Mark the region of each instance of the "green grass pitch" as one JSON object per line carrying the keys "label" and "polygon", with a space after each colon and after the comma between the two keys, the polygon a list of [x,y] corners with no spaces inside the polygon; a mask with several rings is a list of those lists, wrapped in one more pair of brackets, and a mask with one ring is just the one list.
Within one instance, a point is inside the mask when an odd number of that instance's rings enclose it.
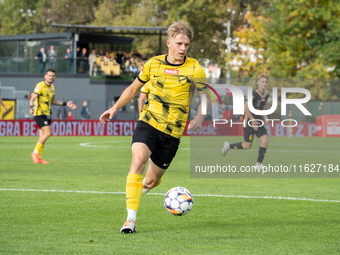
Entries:
{"label": "green grass pitch", "polygon": [[[175,186],[183,186],[190,190],[194,197],[194,206],[190,213],[182,217],[171,216],[163,207],[163,195],[146,195],[142,197],[137,220],[137,233],[130,235],[122,235],[119,231],[126,218],[125,203],[125,183],[131,160],[130,145],[132,137],[52,137],[47,141],[43,154],[45,160],[50,161],[49,165],[33,164],[30,156],[38,137],[0,137],[0,254],[238,254],[340,254],[340,178],[190,178],[190,141],[188,137],[182,138],[178,153],[164,177],[163,183],[150,192],[165,194],[167,190]],[[315,163],[340,163],[339,138],[285,138],[272,137],[264,163],[291,162],[296,164]],[[246,156],[256,162],[259,140],[255,139],[253,147],[250,151],[230,151],[224,159],[239,162]],[[195,194],[225,195],[234,197],[221,197],[195,196]],[[281,197],[304,198],[311,200],[297,200],[277,199]],[[229,142],[239,142],[242,137],[228,137]]]}

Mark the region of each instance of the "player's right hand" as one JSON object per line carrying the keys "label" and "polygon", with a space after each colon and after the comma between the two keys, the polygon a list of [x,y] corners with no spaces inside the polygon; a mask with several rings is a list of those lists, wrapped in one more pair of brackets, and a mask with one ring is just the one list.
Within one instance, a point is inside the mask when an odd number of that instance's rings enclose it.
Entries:
{"label": "player's right hand", "polygon": [[34,113],[34,109],[32,108],[30,108],[30,114],[33,114]]}
{"label": "player's right hand", "polygon": [[254,130],[257,131],[258,130],[258,126],[257,128],[258,125],[258,122],[256,120],[252,120],[252,125]]}
{"label": "player's right hand", "polygon": [[99,119],[102,124],[107,124],[105,123],[111,120],[109,119],[113,119],[112,118],[117,111],[112,107],[113,108],[111,108],[107,110],[101,115]]}

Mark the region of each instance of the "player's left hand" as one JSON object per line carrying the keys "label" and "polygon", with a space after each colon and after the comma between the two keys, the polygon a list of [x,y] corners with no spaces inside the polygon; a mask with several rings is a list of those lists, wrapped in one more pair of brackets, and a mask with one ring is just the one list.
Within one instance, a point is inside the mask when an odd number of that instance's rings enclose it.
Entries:
{"label": "player's left hand", "polygon": [[67,106],[72,109],[76,109],[77,107],[74,103],[73,105],[73,101],[68,101],[66,105]]}
{"label": "player's left hand", "polygon": [[100,117],[99,120],[102,124],[106,124],[106,122],[110,121],[117,112],[116,108],[114,106],[104,112]]}
{"label": "player's left hand", "polygon": [[195,120],[197,119],[192,119],[194,120],[191,120],[188,126],[188,130],[191,130],[197,132],[201,129],[202,125],[202,122]]}

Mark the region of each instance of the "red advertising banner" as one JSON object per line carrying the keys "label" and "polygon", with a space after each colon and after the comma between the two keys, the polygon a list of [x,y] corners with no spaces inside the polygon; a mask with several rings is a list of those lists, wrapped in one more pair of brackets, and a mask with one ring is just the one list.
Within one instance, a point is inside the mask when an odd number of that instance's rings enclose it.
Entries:
{"label": "red advertising banner", "polygon": [[323,115],[316,118],[317,132],[317,136],[326,137],[340,137],[340,115]]}
{"label": "red advertising banner", "polygon": [[[109,122],[105,125],[102,125],[99,121],[95,120],[53,120],[51,124],[52,135],[55,136],[128,136],[133,134],[134,129],[137,122],[136,120],[120,121],[113,121]],[[7,121],[0,121],[0,136],[37,136],[39,130],[38,126],[34,120],[9,120]]]}
{"label": "red advertising banner", "polygon": [[[55,136],[129,136],[133,134],[137,121],[135,120],[117,120],[108,122],[106,125],[102,125],[98,120],[53,120],[51,124],[52,135]],[[239,122],[234,122],[231,126],[230,123],[214,125],[213,121],[204,121],[201,129],[198,133],[188,130],[188,122],[183,135],[186,136],[193,135],[216,136],[243,136],[243,125]],[[316,123],[299,123],[294,127],[284,127],[281,122],[275,122],[273,123],[269,123],[266,127],[269,136],[283,136],[306,137],[316,136],[317,132]],[[39,128],[38,127],[34,120],[0,120],[0,136],[37,136]],[[288,123],[283,124],[288,125]]]}
{"label": "red advertising banner", "polygon": [[[269,136],[284,137],[282,136],[295,137],[308,137],[317,136],[317,128],[315,123],[304,122],[300,122],[294,127],[287,127],[283,126],[281,122],[274,122],[272,125],[271,121],[266,127],[267,132]],[[290,124],[286,122],[285,121],[284,125],[289,126]],[[293,125],[297,124],[293,122],[292,125]]]}

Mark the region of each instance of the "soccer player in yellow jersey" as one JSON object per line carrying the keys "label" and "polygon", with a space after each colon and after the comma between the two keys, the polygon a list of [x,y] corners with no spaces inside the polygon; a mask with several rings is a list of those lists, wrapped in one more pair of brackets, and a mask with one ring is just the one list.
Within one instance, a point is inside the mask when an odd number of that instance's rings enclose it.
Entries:
{"label": "soccer player in yellow jersey", "polygon": [[[74,101],[62,102],[55,99],[55,89],[53,83],[56,77],[54,69],[48,69],[44,77],[45,81],[38,83],[35,88],[30,100],[30,113],[34,115],[34,119],[39,127],[39,138],[35,148],[31,155],[34,163],[50,164],[41,158],[42,151],[45,143],[51,134],[51,130],[50,126],[51,122],[51,105],[67,106],[72,109],[76,109],[76,105],[72,103]],[[33,109],[35,100],[35,109]]]}
{"label": "soccer player in yellow jersey", "polygon": [[[132,153],[132,161],[126,184],[127,220],[121,229],[121,233],[132,233],[136,231],[136,220],[138,207],[142,193],[146,193],[150,189],[160,184],[163,175],[177,152],[181,137],[186,125],[193,88],[196,87],[201,97],[204,93],[206,78],[204,70],[195,59],[186,56],[189,44],[193,36],[193,31],[185,22],[179,21],[169,25],[167,45],[169,54],[154,57],[149,60],[133,83],[124,91],[115,105],[100,116],[101,123],[105,123],[121,108],[128,103],[135,97],[146,82],[151,81],[151,86],[148,98],[148,104],[145,104],[134,132],[131,149]],[[190,122],[188,129],[195,131],[200,131],[204,117],[201,110],[202,105],[199,105],[197,116]],[[142,175],[150,157],[149,165],[143,181]],[[210,99],[206,95],[207,101],[207,113],[210,106]]]}
{"label": "soccer player in yellow jersey", "polygon": [[140,114],[143,109],[145,98],[146,100],[146,105],[148,102],[148,95],[150,91],[151,85],[151,81],[148,81],[142,88],[140,91],[139,99],[138,104],[138,111]]}

